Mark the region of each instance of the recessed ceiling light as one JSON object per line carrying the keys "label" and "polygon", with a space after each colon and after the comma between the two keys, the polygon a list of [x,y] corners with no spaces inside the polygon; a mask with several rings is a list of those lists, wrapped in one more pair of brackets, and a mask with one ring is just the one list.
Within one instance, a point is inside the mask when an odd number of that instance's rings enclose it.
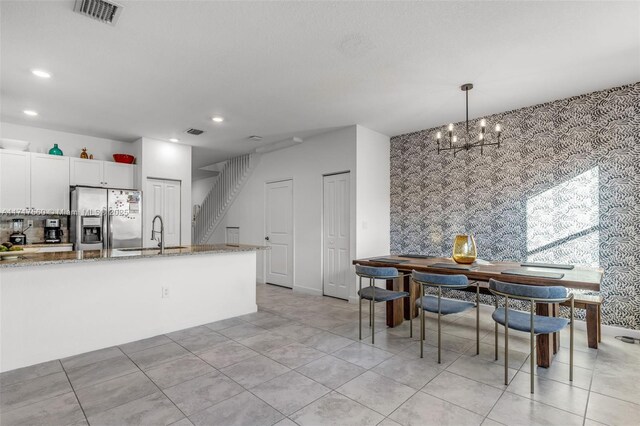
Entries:
{"label": "recessed ceiling light", "polygon": [[43,70],[35,69],[31,71],[33,72],[31,73],[38,77],[43,78],[50,78],[51,76],[51,74],[50,73]]}
{"label": "recessed ceiling light", "polygon": [[224,118],[219,116],[214,116],[213,118],[212,116],[212,121],[217,122],[215,123],[220,123],[224,121]]}
{"label": "recessed ceiling light", "polygon": [[35,111],[31,110],[24,110],[23,113],[29,116],[36,116],[39,114]]}
{"label": "recessed ceiling light", "polygon": [[175,143],[179,142],[179,139],[175,138],[170,138],[169,141]]}

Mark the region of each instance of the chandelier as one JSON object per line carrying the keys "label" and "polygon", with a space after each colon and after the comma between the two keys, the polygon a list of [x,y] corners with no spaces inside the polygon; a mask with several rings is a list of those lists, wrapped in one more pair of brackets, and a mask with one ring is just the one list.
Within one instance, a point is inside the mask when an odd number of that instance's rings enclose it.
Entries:
{"label": "chandelier", "polygon": [[480,129],[476,136],[470,132],[469,125],[469,91],[473,88],[473,84],[468,83],[461,86],[461,90],[465,92],[466,102],[466,128],[463,134],[459,136],[454,133],[454,127],[453,122],[449,124],[447,129],[448,135],[448,143],[442,140],[443,136],[442,132],[438,131],[436,137],[439,155],[441,151],[446,151],[453,150],[454,156],[461,151],[468,151],[475,148],[480,148],[481,156],[485,147],[495,145],[500,148],[500,138],[502,130],[500,124],[495,125],[493,136],[486,133],[486,121],[484,118],[480,120]]}

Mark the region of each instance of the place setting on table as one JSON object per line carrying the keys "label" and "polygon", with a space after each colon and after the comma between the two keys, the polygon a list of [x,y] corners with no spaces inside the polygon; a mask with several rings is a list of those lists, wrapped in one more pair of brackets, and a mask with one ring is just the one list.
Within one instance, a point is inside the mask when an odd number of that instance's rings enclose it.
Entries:
{"label": "place setting on table", "polygon": [[[446,257],[423,253],[404,253],[353,260],[354,265],[395,268],[404,274],[400,280],[386,280],[386,290],[406,291],[412,296],[405,299],[386,302],[387,326],[395,327],[417,315],[412,306],[420,296],[411,283],[410,275],[413,271],[444,275],[464,275],[472,284],[467,291],[480,292],[490,295],[489,280],[494,280],[516,285],[533,286],[564,287],[570,290],[585,290],[598,292],[603,278],[603,269],[570,264],[524,261],[499,261],[479,259],[474,236],[467,234],[455,235],[451,257]],[[587,327],[589,347],[596,347],[600,337],[600,305],[603,299],[599,296],[586,296],[585,300],[575,299],[576,307],[587,309]],[[551,364],[553,356],[559,349],[559,333],[554,333],[553,341],[549,341],[549,335],[538,335],[538,366],[547,367]],[[535,305],[536,315],[558,316],[559,304],[540,303]]]}

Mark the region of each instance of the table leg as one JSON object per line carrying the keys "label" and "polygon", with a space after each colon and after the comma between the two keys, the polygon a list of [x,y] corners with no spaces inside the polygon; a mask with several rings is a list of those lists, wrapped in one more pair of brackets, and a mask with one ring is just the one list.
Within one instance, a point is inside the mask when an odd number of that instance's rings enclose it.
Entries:
{"label": "table leg", "polygon": [[599,322],[598,313],[599,306],[587,304],[586,307],[586,319],[587,333],[588,347],[598,349],[599,333],[598,326]]}
{"label": "table leg", "polygon": [[[403,284],[403,291],[407,292],[411,295],[407,298],[403,298],[404,310],[404,320],[410,320],[411,314],[411,306],[415,306],[415,301],[419,298],[420,294],[420,286],[417,284],[412,282],[411,277],[407,275],[404,277]],[[418,310],[416,307],[413,311],[413,318],[418,317]]]}
{"label": "table leg", "polygon": [[[536,347],[537,363],[539,367],[547,368],[551,365],[554,355],[559,350],[559,333],[554,333],[553,335],[545,334],[537,336],[537,343]],[[543,316],[556,316],[559,308],[553,304],[539,303],[536,306],[536,314]]]}
{"label": "table leg", "polygon": [[[397,299],[386,303],[386,323],[388,327],[395,327],[403,323],[403,299]],[[399,280],[386,280],[386,287],[388,290],[399,291],[400,285]]]}

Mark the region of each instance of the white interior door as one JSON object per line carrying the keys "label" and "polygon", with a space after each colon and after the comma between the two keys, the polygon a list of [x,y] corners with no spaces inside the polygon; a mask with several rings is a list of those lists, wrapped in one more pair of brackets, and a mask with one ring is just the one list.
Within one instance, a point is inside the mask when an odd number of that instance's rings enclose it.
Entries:
{"label": "white interior door", "polygon": [[266,236],[265,243],[272,248],[266,252],[266,282],[292,288],[293,284],[293,180],[267,183],[266,187],[265,224]]}
{"label": "white interior door", "polygon": [[177,181],[165,181],[164,186],[164,213],[162,216],[164,222],[165,240],[165,247],[180,245],[180,232],[181,224],[180,215],[181,211],[180,207],[181,195],[180,197],[181,187],[181,183]]}
{"label": "white interior door", "polygon": [[323,195],[323,291],[325,295],[348,300],[348,288],[350,265],[350,182],[349,172],[335,175],[324,176]]}
{"label": "white interior door", "polygon": [[[180,213],[180,191],[181,185],[179,181],[164,180],[156,179],[147,179],[145,190],[143,194],[144,212],[144,222],[143,226],[144,232],[144,237],[143,246],[148,247],[153,247],[157,246],[157,242],[151,240],[152,221],[156,215],[160,215],[163,219],[165,243],[166,247],[180,245],[180,224],[181,220]],[[156,230],[160,229],[159,223],[156,223]]]}

